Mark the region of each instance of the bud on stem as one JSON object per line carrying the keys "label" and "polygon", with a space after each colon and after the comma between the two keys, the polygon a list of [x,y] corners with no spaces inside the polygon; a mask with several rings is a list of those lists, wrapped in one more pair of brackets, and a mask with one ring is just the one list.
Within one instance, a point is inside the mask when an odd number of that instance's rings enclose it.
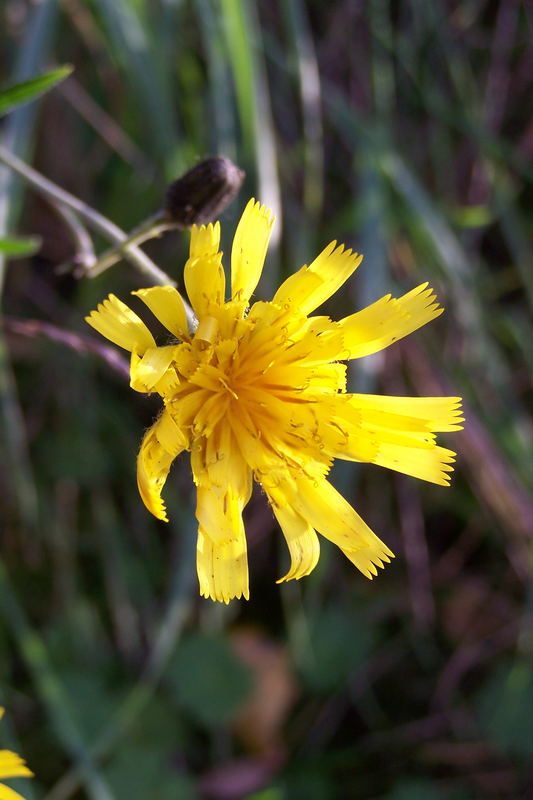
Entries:
{"label": "bud on stem", "polygon": [[164,210],[177,227],[186,228],[194,224],[205,224],[219,216],[235,197],[243,182],[244,174],[230,159],[223,157],[211,157],[199,163],[170,185],[167,192]]}

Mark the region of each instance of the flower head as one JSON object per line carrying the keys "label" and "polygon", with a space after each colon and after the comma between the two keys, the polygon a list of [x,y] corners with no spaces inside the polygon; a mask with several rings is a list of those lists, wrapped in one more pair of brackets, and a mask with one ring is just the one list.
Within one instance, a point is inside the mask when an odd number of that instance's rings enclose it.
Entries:
{"label": "flower head", "polygon": [[442,312],[426,283],[397,299],[387,295],[365,309],[336,322],[325,316],[308,316],[344,284],[363,258],[332,241],[309,266],[304,266],[281,285],[270,302],[249,302],[261,275],[273,221],[272,212],[251,199],[238,224],[231,251],[231,288],[228,302],[219,246],[220,223],[192,228],[189,258],[184,269],[185,286],[199,324],[193,333],[188,330],[184,303],[178,291],[166,285],[133,291],[175,338],[159,347],[142,319],[112,294],[86,320],[111,341],[131,352],[131,385],[136,391],[161,394],[163,412],[145,435],[138,455],[138,487],[145,505],[159,519],[168,520],[161,494],[172,462],[181,451],[189,449],[197,497],[198,540],[197,565],[201,595],[220,601],[249,596],[246,537],[241,513],[249,500],[254,479],[262,486],[287,542],[292,564],[280,581],[303,577],[311,572],[319,559],[319,533],[336,544],[368,579],[394,555],[326,478],[334,458],[379,464],[440,485],[447,485],[455,453],[436,444],[434,432],[460,429],[460,399],[452,397],[420,398],[378,396],[346,393],[346,366],[340,362],[375,353],[432,320]]}
{"label": "flower head", "polygon": [[[19,777],[32,777],[33,774],[26,765],[24,760],[12,751],[6,750],[0,750],[0,779]],[[20,794],[12,789],[3,784],[0,784],[0,800],[24,800]],[[0,720],[4,714],[4,708],[0,708]]]}

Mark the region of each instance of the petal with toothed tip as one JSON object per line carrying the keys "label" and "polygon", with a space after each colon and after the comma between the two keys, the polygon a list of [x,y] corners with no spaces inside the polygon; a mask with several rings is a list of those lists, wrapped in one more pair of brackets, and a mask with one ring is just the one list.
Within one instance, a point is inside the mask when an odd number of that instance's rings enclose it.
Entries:
{"label": "petal with toothed tip", "polygon": [[232,299],[242,301],[244,305],[248,304],[250,298],[256,287],[262,272],[274,220],[272,213],[267,207],[251,199],[248,203],[238,225],[233,242],[231,257],[231,285]]}

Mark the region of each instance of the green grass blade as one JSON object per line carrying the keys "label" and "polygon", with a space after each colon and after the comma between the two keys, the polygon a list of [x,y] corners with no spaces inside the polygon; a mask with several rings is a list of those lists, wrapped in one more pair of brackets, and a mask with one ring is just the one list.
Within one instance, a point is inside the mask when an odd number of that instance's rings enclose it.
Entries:
{"label": "green grass blade", "polygon": [[255,68],[250,37],[251,34],[249,20],[240,0],[221,0],[223,27],[226,39],[227,55],[232,69],[242,133],[244,151],[246,159],[252,159],[255,153],[256,139],[256,112],[254,100],[255,92]]}
{"label": "green grass blade", "polygon": [[[244,157],[247,162],[253,161],[257,173],[259,188],[259,199],[273,210],[278,218],[278,222],[274,229],[270,247],[275,246],[280,236],[281,207],[280,190],[277,175],[277,161],[274,128],[271,113],[269,91],[262,55],[260,26],[257,17],[255,3],[244,3],[240,0],[222,0],[221,6],[223,11],[223,29],[226,40],[227,56],[231,65],[243,140]],[[275,280],[273,272],[263,275],[267,282],[271,279]],[[262,282],[262,287],[267,293],[271,287]]]}
{"label": "green grass blade", "polygon": [[283,3],[283,10],[287,20],[287,26],[295,56],[298,79],[303,122],[302,136],[304,169],[303,202],[308,230],[315,230],[323,202],[324,184],[324,137],[321,101],[321,80],[318,62],[307,11],[301,0],[290,1]]}
{"label": "green grass blade", "polygon": [[51,89],[71,74],[73,67],[69,65],[66,65],[34,78],[17,83],[0,92],[0,115],[4,115],[15,108],[23,104],[31,101],[37,98]]}
{"label": "green grass blade", "polygon": [[[13,81],[17,83],[26,80],[42,70],[47,59],[56,28],[57,14],[57,0],[45,0],[32,10],[24,37],[19,46],[17,58],[12,75]],[[17,108],[5,121],[0,136],[0,142],[22,158],[26,157],[32,137],[37,105],[32,104],[26,107]],[[21,200],[20,182],[7,168],[0,168],[0,236],[6,234],[9,229],[14,227]],[[0,294],[2,290],[4,277],[4,257],[0,253]]]}
{"label": "green grass blade", "polygon": [[95,4],[98,8],[115,56],[121,66],[129,86],[129,90],[142,110],[143,115],[147,121],[153,148],[159,158],[169,163],[174,153],[178,136],[178,128],[174,104],[164,81],[158,73],[156,66],[157,60],[155,56],[156,43],[151,41],[149,29],[140,18],[135,5],[123,0],[95,0]]}
{"label": "green grass blade", "polygon": [[23,238],[9,237],[0,237],[0,255],[6,256],[10,258],[22,258],[33,254],[40,248],[41,240],[37,237],[27,237]]}
{"label": "green grass blade", "polygon": [[231,78],[231,68],[226,53],[221,27],[216,17],[212,12],[211,0],[196,0],[195,5],[203,43],[203,48],[207,62],[210,114],[214,124],[210,128],[208,132],[210,150],[226,155],[234,161],[238,161],[237,123],[234,111],[235,98]]}

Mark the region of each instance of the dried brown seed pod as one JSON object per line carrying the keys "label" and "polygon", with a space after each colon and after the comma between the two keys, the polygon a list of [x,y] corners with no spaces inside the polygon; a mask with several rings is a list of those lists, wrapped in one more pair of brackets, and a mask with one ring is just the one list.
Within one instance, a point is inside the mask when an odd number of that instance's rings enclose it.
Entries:
{"label": "dried brown seed pod", "polygon": [[194,224],[205,224],[219,216],[234,198],[242,185],[245,173],[241,170],[228,158],[219,156],[206,159],[195,166],[170,185],[167,191],[164,209],[173,222],[180,227],[187,228]]}

